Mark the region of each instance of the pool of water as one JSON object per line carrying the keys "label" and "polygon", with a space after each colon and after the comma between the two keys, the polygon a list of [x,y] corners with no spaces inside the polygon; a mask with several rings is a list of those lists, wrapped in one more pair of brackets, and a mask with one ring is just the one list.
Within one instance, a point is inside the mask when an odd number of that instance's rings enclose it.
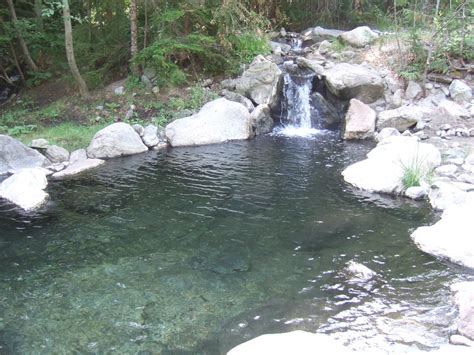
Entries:
{"label": "pool of water", "polygon": [[[269,136],[250,141],[149,153],[110,161],[103,167],[74,179],[51,183],[48,188],[51,199],[47,206],[34,215],[23,215],[4,202],[0,202],[0,353],[102,353],[223,354],[233,346],[261,334],[299,329],[330,334],[355,349],[377,348],[392,352],[434,348],[446,342],[453,329],[456,312],[450,299],[449,284],[470,276],[417,250],[408,236],[418,225],[429,224],[438,218],[425,203],[361,193],[343,182],[340,171],[362,157],[372,147],[363,144],[340,142],[334,133],[308,138]],[[361,262],[378,273],[378,278],[366,283],[351,283],[342,271],[349,260]]]}

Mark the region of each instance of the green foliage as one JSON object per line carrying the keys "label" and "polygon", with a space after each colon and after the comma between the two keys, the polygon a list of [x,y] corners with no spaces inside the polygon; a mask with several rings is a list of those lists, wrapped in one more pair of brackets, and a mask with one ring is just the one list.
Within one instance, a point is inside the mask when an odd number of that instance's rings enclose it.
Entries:
{"label": "green foliage", "polygon": [[420,186],[420,184],[423,179],[424,175],[421,170],[416,166],[405,167],[402,178],[402,183],[405,190],[409,188],[409,187]]}
{"label": "green foliage", "polygon": [[36,86],[49,79],[53,76],[51,73],[47,71],[43,71],[45,72],[40,71],[34,72],[32,71],[28,73],[29,77],[26,82],[28,86]]}

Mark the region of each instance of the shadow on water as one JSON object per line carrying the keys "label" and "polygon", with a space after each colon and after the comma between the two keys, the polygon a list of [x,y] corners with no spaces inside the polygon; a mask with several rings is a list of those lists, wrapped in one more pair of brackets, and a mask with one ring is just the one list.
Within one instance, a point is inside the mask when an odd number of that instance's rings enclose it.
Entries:
{"label": "shadow on water", "polygon": [[[106,165],[84,175],[49,185],[50,203],[37,213],[20,215],[8,204],[0,203],[0,353],[104,353],[221,354],[239,343],[264,333],[301,329],[331,334],[357,349],[377,348],[389,351],[435,347],[447,340],[455,313],[453,305],[448,301],[448,285],[455,280],[472,277],[430,257],[416,249],[409,238],[410,231],[418,225],[432,223],[437,217],[426,204],[413,204],[401,198],[365,194],[346,185],[341,178],[341,171],[352,162],[362,159],[372,145],[341,142],[333,132],[307,139],[267,136],[251,141],[155,152],[109,161]],[[355,259],[378,273],[378,278],[370,284],[351,284],[342,272],[346,262]]]}

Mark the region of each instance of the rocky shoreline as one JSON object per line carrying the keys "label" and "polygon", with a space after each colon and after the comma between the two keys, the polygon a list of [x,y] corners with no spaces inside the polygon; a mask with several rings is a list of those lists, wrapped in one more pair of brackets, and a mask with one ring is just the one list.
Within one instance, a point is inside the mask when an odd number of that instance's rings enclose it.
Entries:
{"label": "rocky shoreline", "polygon": [[[106,127],[95,135],[87,148],[71,152],[40,139],[34,141],[27,147],[10,137],[0,135],[0,174],[9,176],[0,184],[0,196],[27,211],[32,211],[42,206],[47,200],[47,178],[62,179],[102,165],[107,159],[142,153],[152,149],[220,143],[232,140],[243,140],[271,132],[274,126],[282,95],[283,75],[281,66],[290,61],[302,69],[311,71],[323,85],[321,92],[312,93],[337,119],[344,112],[342,123],[342,137],[347,140],[374,139],[380,143],[368,154],[368,159],[349,166],[342,174],[348,183],[358,188],[376,193],[399,195],[418,200],[427,199],[436,210],[444,211],[441,219],[435,225],[419,227],[411,236],[416,245],[424,252],[474,270],[474,240],[469,218],[474,210],[474,156],[468,147],[474,147],[474,105],[471,88],[467,82],[454,79],[449,85],[431,82],[426,85],[428,95],[423,98],[423,88],[417,83],[410,80],[405,87],[402,81],[388,69],[362,60],[371,49],[371,44],[382,35],[365,26],[346,32],[315,27],[300,34],[279,32],[271,43],[273,53],[266,57],[258,56],[239,78],[226,80],[220,84],[222,98],[209,102],[197,113],[175,120],[163,129],[150,125],[146,127],[119,122]],[[459,335],[454,335],[453,343],[471,346],[474,339],[474,282],[452,286],[460,309]],[[344,52],[333,51],[329,40],[339,39],[349,45]],[[244,351],[233,350],[229,354],[252,353],[246,346]],[[293,45],[295,41],[303,43],[303,47]]]}

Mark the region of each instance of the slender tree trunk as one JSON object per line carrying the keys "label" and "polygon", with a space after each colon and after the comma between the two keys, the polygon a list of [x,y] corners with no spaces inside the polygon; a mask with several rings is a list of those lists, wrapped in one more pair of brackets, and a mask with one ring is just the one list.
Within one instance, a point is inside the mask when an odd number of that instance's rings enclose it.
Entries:
{"label": "slender tree trunk", "polygon": [[147,47],[148,35],[148,0],[145,0],[144,7],[144,17],[145,15],[144,31],[143,48],[145,48]]}
{"label": "slender tree trunk", "polygon": [[34,3],[34,10],[36,18],[37,25],[40,31],[43,32],[44,32],[43,18],[42,15],[43,5],[42,0],[35,0]]}
{"label": "slender tree trunk", "polygon": [[[133,59],[138,52],[138,36],[137,13],[137,1],[135,0],[131,0],[130,7],[130,14],[131,36],[131,58]],[[137,65],[133,64],[132,63],[131,68],[133,74],[138,75],[139,73],[139,69]]]}
{"label": "slender tree trunk", "polygon": [[65,44],[67,57],[71,72],[74,78],[79,86],[79,90],[82,97],[89,97],[89,92],[87,86],[80,73],[76,63],[74,52],[73,43],[72,28],[70,12],[69,4],[68,0],[63,0],[63,15],[65,31]]}
{"label": "slender tree trunk", "polygon": [[15,63],[16,69],[17,67],[18,72],[21,77],[23,83],[26,83],[26,80],[22,69],[15,51],[15,49],[12,43],[10,42],[9,41],[10,49]]}
{"label": "slender tree trunk", "polygon": [[[25,40],[24,42],[23,36],[19,33],[18,32],[17,36],[24,55],[27,63],[31,70],[35,71],[39,70],[37,66],[33,60],[27,46]],[[10,11],[13,24],[16,28],[17,22],[17,18],[14,6],[12,0],[7,0],[7,1]]]}

